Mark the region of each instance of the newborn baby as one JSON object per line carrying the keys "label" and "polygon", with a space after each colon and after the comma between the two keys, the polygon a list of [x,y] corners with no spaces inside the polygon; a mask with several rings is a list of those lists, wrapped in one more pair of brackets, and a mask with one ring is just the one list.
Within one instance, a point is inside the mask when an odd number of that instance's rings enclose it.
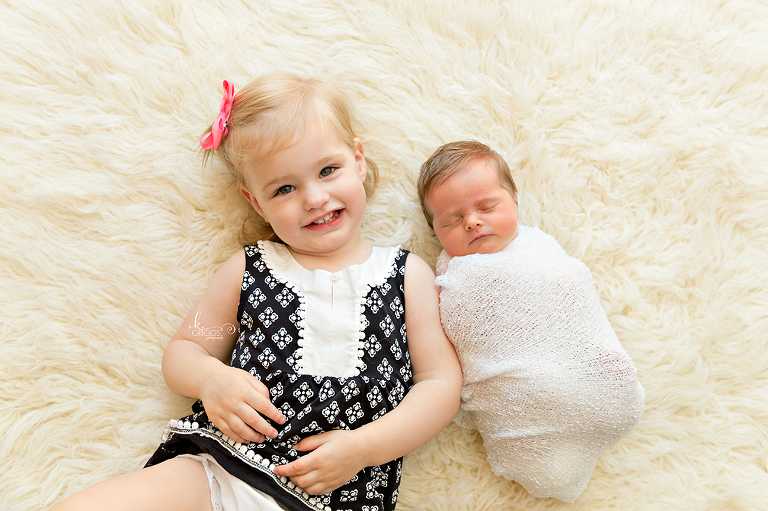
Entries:
{"label": "newborn baby", "polygon": [[423,166],[418,188],[423,209],[444,249],[437,264],[441,317],[446,334],[453,343],[463,369],[462,410],[457,420],[462,425],[479,429],[492,471],[519,483],[532,495],[572,502],[584,491],[600,454],[632,430],[641,416],[645,393],[638,381],[636,368],[615,335],[602,308],[589,269],[580,261],[567,255],[554,238],[537,229],[518,225],[517,193],[505,162],[487,146],[473,142],[458,142],[441,147]]}

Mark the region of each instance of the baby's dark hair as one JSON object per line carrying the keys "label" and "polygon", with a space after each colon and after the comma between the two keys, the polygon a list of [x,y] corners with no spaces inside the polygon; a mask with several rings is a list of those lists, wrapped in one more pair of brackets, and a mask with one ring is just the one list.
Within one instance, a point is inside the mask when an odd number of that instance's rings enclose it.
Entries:
{"label": "baby's dark hair", "polygon": [[433,217],[426,204],[426,199],[431,191],[464,168],[470,162],[479,159],[488,161],[497,172],[500,185],[515,197],[517,190],[509,166],[499,154],[488,146],[480,142],[472,140],[450,142],[438,148],[422,165],[417,183],[417,187],[421,208],[429,226],[433,229]]}

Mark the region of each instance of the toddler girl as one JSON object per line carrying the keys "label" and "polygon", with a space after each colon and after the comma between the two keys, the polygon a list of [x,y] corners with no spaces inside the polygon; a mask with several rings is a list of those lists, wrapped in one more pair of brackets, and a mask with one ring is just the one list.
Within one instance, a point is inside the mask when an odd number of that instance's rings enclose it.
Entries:
{"label": "toddler girl", "polygon": [[216,121],[200,142],[204,149],[220,158],[239,180],[241,192],[258,216],[243,233],[247,244],[222,266],[165,351],[162,370],[170,388],[181,395],[197,398],[192,414],[169,423],[160,446],[142,470],[102,482],[67,499],[56,509],[259,510],[394,510],[401,473],[401,457],[424,444],[454,418],[459,402],[461,375],[455,353],[441,330],[434,276],[426,262],[398,247],[373,247],[361,237],[361,222],[367,198],[375,183],[376,171],[352,130],[350,108],[340,93],[322,82],[280,74],[258,78],[237,93],[228,81]]}
{"label": "toddler girl", "polygon": [[516,188],[505,160],[487,146],[470,140],[443,145],[423,164],[418,189],[423,211],[444,249],[437,262],[442,324],[460,359],[464,382],[459,424],[478,428],[493,472],[518,482],[535,497],[553,497],[568,502],[575,500],[586,487],[598,456],[634,428],[642,412],[645,395],[633,363],[620,344],[603,311],[588,268],[582,262],[567,255],[554,238],[534,228],[518,226],[519,214]]}

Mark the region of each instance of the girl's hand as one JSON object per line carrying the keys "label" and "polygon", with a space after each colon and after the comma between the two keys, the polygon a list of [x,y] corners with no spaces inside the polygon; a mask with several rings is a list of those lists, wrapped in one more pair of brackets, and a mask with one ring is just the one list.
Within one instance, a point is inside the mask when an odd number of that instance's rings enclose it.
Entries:
{"label": "girl's hand", "polygon": [[282,425],[286,420],[285,416],[271,403],[268,388],[255,377],[242,369],[221,365],[215,376],[207,380],[205,385],[201,390],[201,400],[210,420],[225,434],[236,442],[245,443],[254,442],[258,443],[263,442],[265,436],[275,438],[278,433],[263,417],[267,417]]}
{"label": "girl's hand", "polygon": [[301,451],[312,451],[297,460],[285,465],[276,466],[274,472],[278,475],[287,477],[300,488],[309,494],[315,495],[327,493],[341,486],[350,480],[363,468],[367,465],[363,458],[364,450],[360,444],[354,432],[345,430],[334,430],[306,438],[295,445],[294,449]]}

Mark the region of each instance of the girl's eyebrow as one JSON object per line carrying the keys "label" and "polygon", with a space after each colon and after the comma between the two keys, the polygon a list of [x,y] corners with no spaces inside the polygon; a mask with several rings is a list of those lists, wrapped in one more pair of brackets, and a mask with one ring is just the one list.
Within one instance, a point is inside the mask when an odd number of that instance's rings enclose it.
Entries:
{"label": "girl's eyebrow", "polygon": [[267,183],[266,182],[262,188],[265,191],[270,190],[275,187],[278,183],[282,183],[289,180],[293,177],[290,175],[281,175]]}
{"label": "girl's eyebrow", "polygon": [[336,161],[337,161],[345,156],[341,153],[336,153],[338,154],[333,154],[322,158],[317,161],[316,164],[318,166],[324,166],[331,162]]}

